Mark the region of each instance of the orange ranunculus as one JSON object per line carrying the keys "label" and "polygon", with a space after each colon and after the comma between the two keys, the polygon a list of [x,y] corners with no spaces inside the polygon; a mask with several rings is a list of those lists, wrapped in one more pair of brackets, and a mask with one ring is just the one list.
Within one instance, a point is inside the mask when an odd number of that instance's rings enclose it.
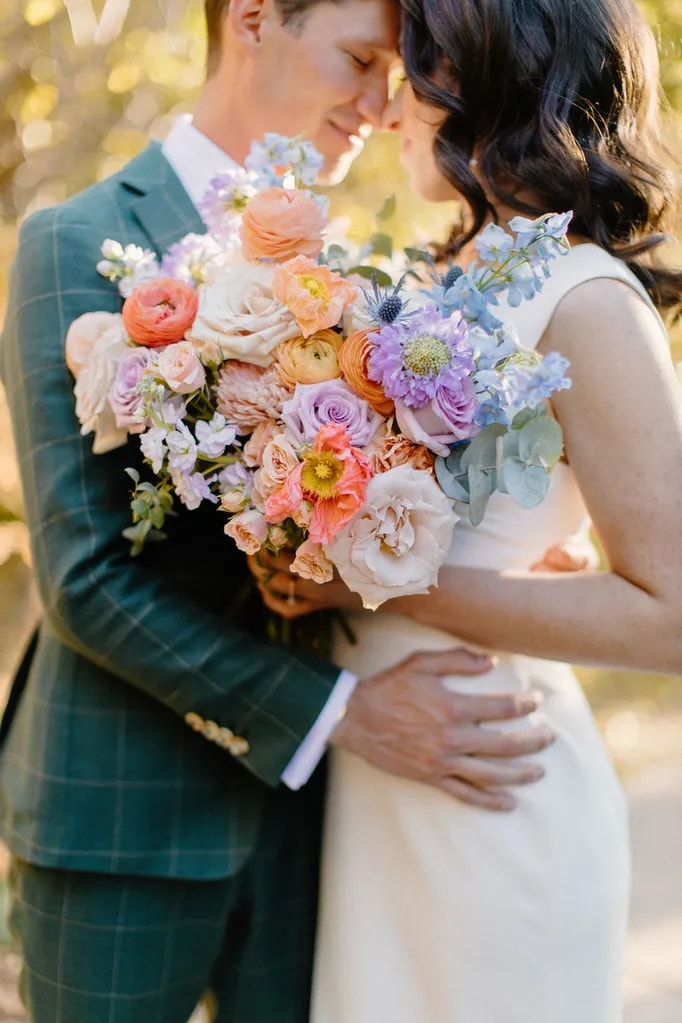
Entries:
{"label": "orange ranunculus", "polygon": [[335,424],[327,424],[319,430],[312,447],[303,457],[303,461],[290,473],[282,487],[268,497],[265,503],[265,516],[268,521],[277,523],[294,514],[304,501],[311,501],[313,508],[309,529],[309,538],[316,543],[328,543],[354,516],[364,503],[367,484],[374,473],[369,459],[363,452],[351,446],[348,433],[344,428]]}
{"label": "orange ranunculus", "polygon": [[243,215],[241,234],[243,256],[250,262],[265,258],[281,262],[300,255],[316,258],[322,248],[321,234],[326,224],[326,218],[318,202],[310,195],[302,191],[272,187],[256,195],[249,203]]}
{"label": "orange ranunculus", "polygon": [[198,309],[198,297],[195,288],[181,281],[168,277],[148,282],[136,288],[126,300],[122,312],[124,326],[130,338],[136,343],[150,348],[161,347],[182,340],[186,332],[193,324]]}
{"label": "orange ranunculus", "polygon": [[297,383],[308,384],[321,382],[340,377],[339,350],[342,344],[342,337],[330,328],[317,332],[307,338],[298,337],[281,342],[274,351],[278,371],[284,382],[294,388]]}
{"label": "orange ranunculus", "polygon": [[326,266],[318,264],[304,256],[297,257],[277,266],[273,270],[273,289],[275,297],[291,310],[304,338],[322,329],[335,326],[341,318],[344,308],[357,297],[356,288]]}
{"label": "orange ranunculus", "polygon": [[381,385],[371,380],[368,375],[368,363],[370,354],[373,347],[369,338],[370,334],[377,333],[380,328],[376,327],[356,331],[348,336],[340,349],[339,358],[342,374],[356,394],[368,402],[373,409],[384,416],[390,415],[394,409],[394,401],[386,396]]}

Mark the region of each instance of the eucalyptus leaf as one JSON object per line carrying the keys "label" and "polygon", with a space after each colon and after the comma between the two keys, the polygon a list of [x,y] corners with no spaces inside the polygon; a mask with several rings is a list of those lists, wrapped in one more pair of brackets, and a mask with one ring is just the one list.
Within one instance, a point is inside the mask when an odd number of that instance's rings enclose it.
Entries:
{"label": "eucalyptus leaf", "polygon": [[433,256],[428,251],[412,247],[405,247],[403,251],[408,260],[412,262],[422,262],[426,263],[430,266],[434,265]]}
{"label": "eucalyptus leaf", "polygon": [[507,491],[514,501],[522,508],[529,509],[533,508],[540,504],[545,497],[549,486],[549,473],[541,466],[528,464],[518,458],[510,458],[504,461],[503,478]]}
{"label": "eucalyptus leaf", "polygon": [[377,232],[372,235],[369,240],[370,250],[371,255],[384,256],[390,259],[393,253],[393,240],[391,236],[385,233]]}
{"label": "eucalyptus leaf", "polygon": [[377,223],[381,223],[389,219],[394,215],[396,208],[396,198],[395,194],[391,194],[385,201],[376,216]]}
{"label": "eucalyptus leaf", "polygon": [[483,428],[469,443],[462,457],[462,468],[464,469],[471,465],[485,468],[494,469],[497,463],[497,440],[508,432],[502,424],[494,423]]}
{"label": "eucalyptus leaf", "polygon": [[441,488],[446,495],[452,499],[468,504],[469,502],[469,492],[466,485],[468,481],[466,475],[462,480],[458,480],[448,467],[448,460],[439,456],[436,458],[435,467],[436,477]]}
{"label": "eucalyptus leaf", "polygon": [[140,478],[138,471],[131,467],[124,468],[124,472],[137,484]]}
{"label": "eucalyptus leaf", "polygon": [[531,420],[547,415],[545,407],[542,404],[535,408],[526,407],[517,413],[512,421],[512,428],[516,430],[520,430]]}
{"label": "eucalyptus leaf", "polygon": [[381,287],[391,287],[393,282],[389,274],[373,266],[361,264],[350,268],[345,275],[349,276],[352,274],[356,274],[364,278],[371,280],[376,280],[377,285]]}
{"label": "eucalyptus leaf", "polygon": [[502,438],[503,448],[503,457],[505,461],[509,458],[519,458],[519,442],[520,430],[511,430]]}
{"label": "eucalyptus leaf", "polygon": [[550,467],[555,465],[561,454],[563,446],[563,438],[561,428],[555,420],[546,415],[530,420],[519,432],[519,457],[527,463],[540,464]]}
{"label": "eucalyptus leaf", "polygon": [[483,518],[488,501],[494,487],[491,473],[477,465],[469,464],[468,469],[468,477],[470,497],[469,506],[469,518],[473,526],[479,525]]}

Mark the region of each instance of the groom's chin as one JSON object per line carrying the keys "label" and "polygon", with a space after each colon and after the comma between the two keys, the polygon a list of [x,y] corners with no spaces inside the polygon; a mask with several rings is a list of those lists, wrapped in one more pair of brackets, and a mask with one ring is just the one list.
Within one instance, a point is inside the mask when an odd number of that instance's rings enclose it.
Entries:
{"label": "groom's chin", "polygon": [[363,150],[364,146],[364,142],[358,139],[354,144],[352,148],[340,155],[328,156],[324,166],[317,178],[317,183],[326,186],[331,186],[340,184],[347,175],[353,163]]}

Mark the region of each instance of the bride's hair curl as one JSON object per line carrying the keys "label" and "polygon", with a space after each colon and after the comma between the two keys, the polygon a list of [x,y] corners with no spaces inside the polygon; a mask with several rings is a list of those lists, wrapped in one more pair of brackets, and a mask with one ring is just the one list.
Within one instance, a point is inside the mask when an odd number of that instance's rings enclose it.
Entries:
{"label": "bride's hair curl", "polygon": [[649,253],[665,239],[674,212],[675,182],[666,166],[660,126],[658,61],[654,37],[634,0],[403,0],[402,54],[405,72],[418,98],[443,112],[444,119],[435,137],[434,152],[439,169],[463,197],[471,211],[473,223],[455,228],[444,250],[453,255],[479,231],[498,203],[530,216],[550,211],[574,210],[573,229],[628,262],[660,308],[678,308],[682,300],[682,272],[653,265]]}

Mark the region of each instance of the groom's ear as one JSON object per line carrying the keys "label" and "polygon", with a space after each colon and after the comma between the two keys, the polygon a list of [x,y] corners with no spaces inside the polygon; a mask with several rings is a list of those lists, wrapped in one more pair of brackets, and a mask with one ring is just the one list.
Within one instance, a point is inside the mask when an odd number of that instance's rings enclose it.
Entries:
{"label": "groom's ear", "polygon": [[235,38],[244,48],[253,48],[261,43],[263,27],[275,14],[274,5],[271,0],[230,0],[227,16],[230,27]]}

